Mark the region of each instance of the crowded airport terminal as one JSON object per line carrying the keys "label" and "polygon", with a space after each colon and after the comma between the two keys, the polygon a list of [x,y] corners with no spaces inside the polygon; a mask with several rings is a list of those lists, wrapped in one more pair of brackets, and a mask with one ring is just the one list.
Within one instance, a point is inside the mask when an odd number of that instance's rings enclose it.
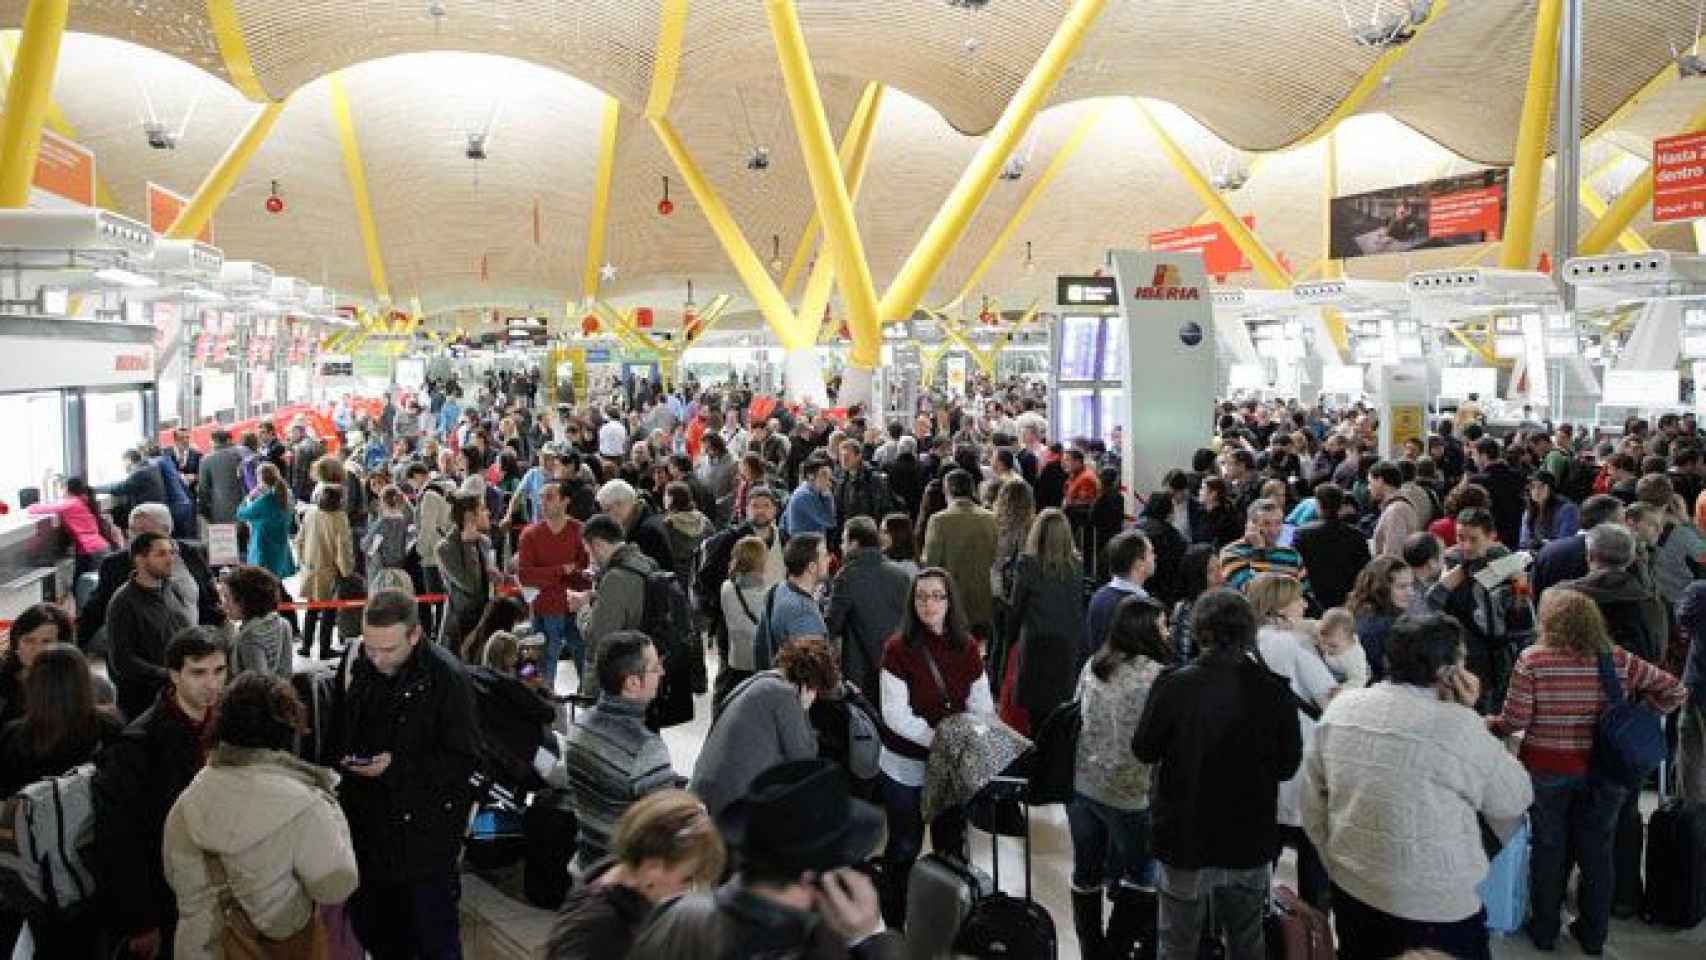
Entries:
{"label": "crowded airport terminal", "polygon": [[1706,959],[1706,0],[0,0],[0,960],[1369,960]]}

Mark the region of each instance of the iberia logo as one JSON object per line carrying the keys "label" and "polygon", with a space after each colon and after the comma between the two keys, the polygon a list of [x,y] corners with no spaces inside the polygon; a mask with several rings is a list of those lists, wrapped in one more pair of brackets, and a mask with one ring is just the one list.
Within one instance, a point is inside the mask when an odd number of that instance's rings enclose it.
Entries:
{"label": "iberia logo", "polygon": [[1134,292],[1135,298],[1141,300],[1195,301],[1201,299],[1201,291],[1198,287],[1182,285],[1179,268],[1175,265],[1157,265],[1150,287],[1138,287]]}

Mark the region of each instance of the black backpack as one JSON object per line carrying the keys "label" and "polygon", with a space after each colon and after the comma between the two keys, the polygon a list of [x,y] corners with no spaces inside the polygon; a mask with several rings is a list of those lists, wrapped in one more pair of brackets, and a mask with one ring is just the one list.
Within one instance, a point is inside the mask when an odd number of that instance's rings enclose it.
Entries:
{"label": "black backpack", "polygon": [[657,647],[665,672],[657,695],[647,709],[647,726],[656,730],[692,721],[694,713],[692,696],[706,691],[708,684],[703,654],[686,593],[673,572],[659,569],[645,574],[634,567],[617,567],[644,579],[644,605],[641,627]]}
{"label": "black backpack", "polygon": [[1038,730],[1030,773],[1029,802],[1035,805],[1065,803],[1071,800],[1074,788],[1077,746],[1082,726],[1081,701],[1072,700],[1055,707],[1047,716]]}

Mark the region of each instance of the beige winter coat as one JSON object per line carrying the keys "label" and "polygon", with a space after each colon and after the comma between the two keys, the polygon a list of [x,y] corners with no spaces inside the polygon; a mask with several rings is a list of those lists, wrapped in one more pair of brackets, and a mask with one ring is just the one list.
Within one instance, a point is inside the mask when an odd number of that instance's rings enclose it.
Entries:
{"label": "beige winter coat", "polygon": [[309,601],[335,600],[336,580],[354,572],[353,540],[347,513],[343,511],[325,511],[313,506],[303,516],[296,546],[302,569],[302,596]]}
{"label": "beige winter coat", "polygon": [[260,933],[279,940],[295,933],[308,923],[317,903],[341,903],[358,887],[358,872],[348,825],[335,795],[336,773],[304,762],[285,752],[220,745],[171,808],[164,830],[164,867],[167,881],[176,894],[180,917],[175,939],[176,958],[217,958],[222,925],[218,891],[209,878],[204,852],[219,856],[237,900]]}

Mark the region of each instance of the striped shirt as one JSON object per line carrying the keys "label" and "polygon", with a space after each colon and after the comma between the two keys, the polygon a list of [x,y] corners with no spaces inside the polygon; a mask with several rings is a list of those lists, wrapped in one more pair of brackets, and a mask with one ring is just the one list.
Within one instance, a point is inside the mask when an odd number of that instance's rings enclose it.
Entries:
{"label": "striped shirt", "polygon": [[[1501,715],[1490,719],[1490,727],[1501,736],[1526,730],[1519,757],[1532,773],[1575,776],[1589,772],[1597,721],[1606,704],[1595,659],[1535,644],[1522,652],[1513,671]],[[1685,690],[1674,676],[1618,647],[1613,651],[1613,663],[1626,699],[1635,702],[1645,700],[1647,705],[1666,714],[1679,708],[1685,697]]]}
{"label": "striped shirt", "polygon": [[674,786],[678,780],[662,738],[644,725],[647,704],[603,694],[596,706],[571,728],[563,761],[579,827],[577,862],[584,868],[606,856],[616,822],[631,803],[657,790]]}
{"label": "striped shirt", "polygon": [[1278,546],[1264,549],[1254,548],[1242,539],[1229,544],[1221,551],[1220,558],[1225,587],[1242,592],[1250,580],[1262,573],[1278,573],[1300,578],[1306,593],[1309,587],[1300,554],[1294,548]]}

